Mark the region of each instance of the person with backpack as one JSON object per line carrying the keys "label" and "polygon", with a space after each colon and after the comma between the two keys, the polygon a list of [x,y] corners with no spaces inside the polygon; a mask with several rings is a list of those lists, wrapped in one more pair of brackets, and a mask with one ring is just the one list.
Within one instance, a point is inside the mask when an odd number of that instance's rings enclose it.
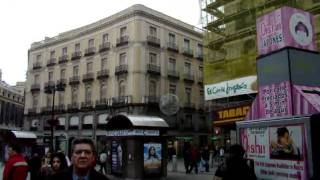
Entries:
{"label": "person with backpack", "polygon": [[103,174],[103,169],[106,175],[107,172],[107,166],[106,168],[107,164],[107,153],[104,151],[102,151],[99,155],[99,162],[100,168],[99,172]]}

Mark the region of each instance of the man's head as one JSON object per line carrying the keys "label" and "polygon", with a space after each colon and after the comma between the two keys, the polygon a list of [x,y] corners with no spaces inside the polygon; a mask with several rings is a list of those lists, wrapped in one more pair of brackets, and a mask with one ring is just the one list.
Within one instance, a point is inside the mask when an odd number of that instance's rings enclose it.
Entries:
{"label": "man's head", "polygon": [[15,144],[11,144],[10,146],[9,144],[8,151],[8,155],[11,156],[16,154],[21,153],[21,147],[20,146]]}
{"label": "man's head", "polygon": [[80,173],[87,173],[93,166],[93,165],[95,158],[96,153],[95,152],[95,147],[93,141],[89,139],[83,139],[76,139],[73,141],[72,148],[72,155],[71,159],[75,170]]}

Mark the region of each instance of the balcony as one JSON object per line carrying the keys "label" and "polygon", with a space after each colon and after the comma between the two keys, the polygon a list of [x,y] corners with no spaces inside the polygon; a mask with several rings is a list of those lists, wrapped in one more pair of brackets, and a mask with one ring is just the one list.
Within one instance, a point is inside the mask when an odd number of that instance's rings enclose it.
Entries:
{"label": "balcony", "polygon": [[128,65],[124,64],[122,65],[116,66],[115,73],[115,75],[119,76],[118,75],[129,73],[128,72]]}
{"label": "balcony", "polygon": [[55,86],[55,85],[54,81],[47,81],[49,82],[45,82],[44,87],[45,90],[54,88]]}
{"label": "balcony", "polygon": [[92,82],[94,79],[94,73],[87,73],[83,75],[82,81],[85,82]]}
{"label": "balcony", "polygon": [[190,102],[186,102],[184,105],[184,108],[187,109],[195,109],[195,104]]}
{"label": "balcony", "polygon": [[147,44],[154,47],[160,47],[160,39],[154,36],[147,36]]}
{"label": "balcony", "polygon": [[196,59],[200,60],[198,61],[203,61],[203,54],[202,53],[198,53],[196,56]]}
{"label": "balcony", "polygon": [[47,67],[54,66],[56,63],[56,58],[52,58],[48,60],[47,63]]}
{"label": "balcony", "polygon": [[143,104],[154,105],[158,105],[159,101],[159,97],[157,96],[143,96],[142,98],[142,102]]}
{"label": "balcony", "polygon": [[63,104],[59,104],[61,105],[56,105],[54,109],[56,113],[57,112],[64,112],[65,110],[65,105]]}
{"label": "balcony", "polygon": [[57,80],[57,84],[56,82],[57,86],[60,84],[64,86],[66,85],[67,80],[65,79],[61,79]]}
{"label": "balcony", "polygon": [[37,112],[37,108],[33,107],[35,108],[28,108],[28,115],[35,115]]}
{"label": "balcony", "polygon": [[31,93],[32,92],[40,91],[40,84],[32,84],[31,87],[30,91],[31,89]]}
{"label": "balcony", "polygon": [[189,83],[193,83],[194,81],[194,75],[190,73],[185,73],[184,76],[184,78],[183,78],[185,82]]}
{"label": "balcony", "polygon": [[179,74],[179,72],[175,70],[168,70],[168,74],[167,72],[168,78],[169,78],[173,79],[178,80],[180,79]]}
{"label": "balcony", "polygon": [[74,76],[70,78],[69,79],[69,85],[76,85],[80,83],[80,77],[78,76]]}
{"label": "balcony", "polygon": [[110,42],[106,42],[99,45],[99,51],[100,53],[103,52],[110,50]]}
{"label": "balcony", "polygon": [[61,64],[66,63],[68,61],[69,57],[68,55],[63,55],[59,57],[59,62],[57,63]]}
{"label": "balcony", "polygon": [[68,104],[67,110],[68,108],[68,111],[77,111],[79,108],[79,104],[76,102],[72,102],[74,103]]}
{"label": "balcony", "polygon": [[46,106],[41,108],[41,113],[46,114],[52,113],[52,106]]}
{"label": "balcony", "polygon": [[110,101],[110,99],[105,98],[101,98],[98,100],[96,100],[95,108],[97,109],[104,110],[102,109],[107,109],[109,105]]}
{"label": "balcony", "polygon": [[184,48],[183,53],[182,54],[188,57],[192,58],[193,56],[193,50],[190,48]]}
{"label": "balcony", "polygon": [[103,69],[105,70],[98,71],[97,74],[97,79],[107,79],[109,76],[109,70]]}
{"label": "balcony", "polygon": [[130,104],[132,100],[132,96],[120,96],[116,97],[113,97],[112,100],[112,106],[122,106]]}
{"label": "balcony", "polygon": [[128,44],[129,36],[123,36],[119,38],[118,37],[116,43],[116,47],[121,47],[119,46],[127,45]]}
{"label": "balcony", "polygon": [[147,73],[149,73],[153,75],[161,75],[161,73],[160,66],[158,66],[154,64],[147,64]]}
{"label": "balcony", "polygon": [[95,54],[96,52],[96,48],[94,47],[89,47],[91,48],[87,48],[85,51],[84,57],[85,56],[91,56]]}
{"label": "balcony", "polygon": [[41,69],[42,65],[41,66],[41,62],[37,62],[33,64],[33,70],[40,69]]}
{"label": "balcony", "polygon": [[82,52],[80,51],[76,51],[72,53],[71,61],[72,60],[77,60],[81,58],[82,56]]}
{"label": "balcony", "polygon": [[87,102],[82,102],[81,105],[81,109],[84,110],[92,109],[93,107],[93,102],[91,101],[85,101]]}
{"label": "balcony", "polygon": [[167,50],[172,52],[179,53],[179,50],[177,44],[173,42],[168,42],[167,46]]}

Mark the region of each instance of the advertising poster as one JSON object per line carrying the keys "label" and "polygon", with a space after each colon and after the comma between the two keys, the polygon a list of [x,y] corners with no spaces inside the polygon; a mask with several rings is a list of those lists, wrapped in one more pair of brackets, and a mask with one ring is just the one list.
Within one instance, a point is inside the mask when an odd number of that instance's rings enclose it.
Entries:
{"label": "advertising poster", "polygon": [[120,142],[118,141],[112,141],[112,146],[111,153],[112,157],[111,164],[112,162],[111,167],[112,173],[122,174],[122,169],[123,159],[122,161],[123,153],[123,147],[122,147]]}
{"label": "advertising poster", "polygon": [[161,165],[162,155],[161,150],[162,152],[162,147],[160,143],[145,143],[144,146],[144,170],[145,174],[160,174],[161,172]]}
{"label": "advertising poster", "polygon": [[292,115],[292,109],[291,90],[290,83],[289,81],[285,81],[277,84],[273,84],[259,87],[259,114],[261,118],[281,117],[285,116]]}
{"label": "advertising poster", "polygon": [[307,174],[308,170],[306,165],[307,163],[304,126],[303,124],[296,124],[294,125],[274,126],[266,127],[244,128],[240,130],[240,134],[241,142],[246,152],[248,158],[254,160],[255,166],[255,173],[259,179],[264,179],[281,180],[285,179],[296,180],[308,180]]}

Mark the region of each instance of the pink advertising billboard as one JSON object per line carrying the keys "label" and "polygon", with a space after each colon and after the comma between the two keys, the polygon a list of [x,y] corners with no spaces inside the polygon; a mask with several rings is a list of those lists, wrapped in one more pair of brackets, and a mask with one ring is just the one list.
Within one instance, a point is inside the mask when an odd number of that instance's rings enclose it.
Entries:
{"label": "pink advertising billboard", "polygon": [[272,52],[285,47],[292,47],[314,51],[318,50],[317,49],[316,44],[316,37],[314,27],[314,19],[313,15],[305,11],[285,6],[265,15],[257,19],[256,25],[257,29],[257,41],[258,51],[259,55],[265,55]]}
{"label": "pink advertising billboard", "polygon": [[288,180],[286,179],[295,180],[308,180],[308,175],[306,139],[304,124],[288,124],[286,125],[241,128],[240,133],[241,144],[242,144],[246,152],[247,158],[254,160],[255,166],[255,172],[258,179]]}

